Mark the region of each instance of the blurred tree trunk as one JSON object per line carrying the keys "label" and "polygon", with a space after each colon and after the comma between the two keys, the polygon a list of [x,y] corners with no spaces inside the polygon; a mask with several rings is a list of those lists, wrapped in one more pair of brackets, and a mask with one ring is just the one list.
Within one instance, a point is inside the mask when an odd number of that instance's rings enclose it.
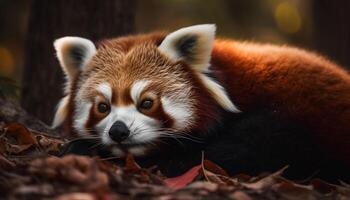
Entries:
{"label": "blurred tree trunk", "polygon": [[314,40],[316,49],[328,56],[333,60],[344,66],[350,69],[350,0],[313,0],[314,24]]}
{"label": "blurred tree trunk", "polygon": [[63,76],[54,52],[53,45],[53,41],[58,38],[67,35],[84,37],[95,41],[103,38],[114,37],[132,32],[134,27],[134,16],[135,0],[32,0],[31,13],[29,20],[26,47],[26,55],[23,74],[21,104],[28,112],[47,123],[51,123],[55,107],[62,95]]}

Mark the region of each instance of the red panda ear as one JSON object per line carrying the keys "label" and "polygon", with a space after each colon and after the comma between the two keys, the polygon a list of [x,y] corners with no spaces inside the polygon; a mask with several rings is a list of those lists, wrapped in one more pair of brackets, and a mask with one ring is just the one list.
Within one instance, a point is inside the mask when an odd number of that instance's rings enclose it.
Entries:
{"label": "red panda ear", "polygon": [[[62,37],[64,38],[57,39],[54,43],[54,45],[59,62],[63,70],[67,77],[67,84],[65,88],[65,94],[69,93],[69,90],[71,82],[77,75],[79,71],[83,70],[87,63],[96,52],[95,45],[90,40],[78,37]],[[57,109],[55,115],[52,125],[53,128],[60,126],[66,119],[68,112],[68,103],[70,98],[70,94],[61,99],[60,103],[57,105]]]}
{"label": "red panda ear", "polygon": [[198,25],[182,28],[178,30],[167,35],[163,41],[158,48],[160,51],[170,58],[176,60],[183,60],[190,66],[194,69],[199,72],[203,72],[207,70],[210,64],[211,54],[212,49],[215,36],[216,26],[212,24],[206,24],[202,25]]}
{"label": "red panda ear", "polygon": [[67,75],[68,81],[72,80],[77,74],[77,72],[81,71],[87,63],[96,52],[95,45],[90,40],[78,37],[62,37],[64,38],[57,39],[54,43],[54,48],[55,46],[57,56],[61,66],[66,75]]}
{"label": "red panda ear", "polygon": [[70,98],[70,95],[66,95],[68,96],[63,97],[58,104],[56,110],[54,118],[52,123],[51,128],[56,128],[62,124],[66,120],[68,113],[68,106]]}
{"label": "red panda ear", "polygon": [[232,103],[232,102],[227,94],[226,90],[219,84],[203,72],[206,72],[210,66],[211,54],[215,37],[216,26],[212,24],[207,24],[203,25],[197,25],[184,28],[178,30],[167,35],[158,48],[160,51],[171,59],[176,60],[183,60],[196,71],[198,76],[208,91],[221,107],[228,111],[237,113],[241,111]]}

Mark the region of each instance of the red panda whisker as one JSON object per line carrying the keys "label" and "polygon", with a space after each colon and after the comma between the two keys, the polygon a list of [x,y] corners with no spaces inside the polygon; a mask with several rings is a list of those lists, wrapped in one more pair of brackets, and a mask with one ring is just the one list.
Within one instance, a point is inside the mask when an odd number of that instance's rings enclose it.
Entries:
{"label": "red panda whisker", "polygon": [[[176,134],[170,134],[174,137],[175,137],[189,140],[200,143],[205,142],[199,139],[193,138],[187,136]],[[163,135],[167,135],[165,134],[167,133],[163,134]]]}
{"label": "red panda whisker", "polygon": [[134,119],[131,123],[128,128],[130,129],[128,130],[130,130],[132,126],[133,126],[135,122],[135,117]]}
{"label": "red panda whisker", "polygon": [[201,138],[193,136],[187,133],[180,131],[179,131],[175,129],[158,129],[158,131],[161,131],[163,133],[169,133],[173,135],[183,137],[181,138],[189,139],[193,141],[200,142],[204,142]]}
{"label": "red panda whisker", "polygon": [[85,139],[89,140],[87,139],[91,140],[96,139],[94,140],[99,140],[100,138],[100,137],[96,135],[97,136],[93,135],[83,135],[78,139]]}
{"label": "red panda whisker", "polygon": [[138,132],[142,132],[149,129],[145,128],[142,128],[142,126],[137,126],[134,130],[133,132],[137,133]]}
{"label": "red panda whisker", "polygon": [[92,133],[96,130],[90,128],[86,128],[80,129],[76,128],[78,132],[83,133],[87,133],[89,135],[94,134]]}
{"label": "red panda whisker", "polygon": [[89,150],[91,150],[99,147],[103,145],[103,143],[101,142],[99,142],[95,144],[90,147],[89,146]]}
{"label": "red panda whisker", "polygon": [[[180,145],[184,147],[185,146],[184,143],[179,140],[179,138],[173,137],[172,136],[160,135],[159,138],[162,138],[173,139],[180,144]],[[165,142],[163,143],[170,145],[162,140],[160,140],[158,141]]]}
{"label": "red panda whisker", "polygon": [[189,137],[184,136],[180,135],[173,134],[169,135],[171,134],[162,134],[162,136],[167,136],[165,137],[169,136],[173,138],[181,139],[185,139],[198,143],[202,143],[205,141],[196,140]]}
{"label": "red panda whisker", "polygon": [[100,158],[99,159],[99,160],[104,161],[115,159],[123,158],[123,156],[110,156],[112,157]]}

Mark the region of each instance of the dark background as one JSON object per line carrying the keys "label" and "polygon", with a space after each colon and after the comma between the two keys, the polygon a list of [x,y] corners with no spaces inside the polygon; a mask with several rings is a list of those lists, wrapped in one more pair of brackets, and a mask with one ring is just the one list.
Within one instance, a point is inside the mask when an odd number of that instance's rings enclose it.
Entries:
{"label": "dark background", "polygon": [[181,27],[203,23],[215,23],[218,28],[218,36],[251,41],[293,45],[321,53],[344,67],[350,68],[350,1],[345,0],[204,0],[80,0],[0,0],[0,95],[13,98],[32,114],[49,123],[52,119],[55,105],[62,96],[63,78],[51,44],[55,38],[70,35],[86,37],[94,41],[108,37],[114,37],[131,33],[149,32],[156,30],[174,30]]}

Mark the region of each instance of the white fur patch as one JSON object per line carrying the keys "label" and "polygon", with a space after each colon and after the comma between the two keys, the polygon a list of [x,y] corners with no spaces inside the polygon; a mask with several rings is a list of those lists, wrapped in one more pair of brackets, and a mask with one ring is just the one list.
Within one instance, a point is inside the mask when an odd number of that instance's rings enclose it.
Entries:
{"label": "white fur patch", "polygon": [[[175,60],[182,59],[186,59],[181,55],[177,46],[177,42],[184,38],[195,35],[197,40],[194,48],[194,52],[191,52],[191,58],[188,64],[195,70],[198,72],[199,77],[204,85],[208,90],[212,96],[225,110],[237,113],[241,111],[231,102],[224,88],[210,78],[203,74],[203,72],[207,72],[210,65],[211,55],[215,37],[215,33],[216,29],[215,25],[209,24],[204,25],[197,25],[184,28],[178,30],[170,34],[165,38],[161,44],[158,49],[170,58]],[[179,105],[179,110],[174,110],[170,104],[168,109],[173,109],[167,112],[170,114],[173,113],[175,119],[179,119],[187,115],[186,110]]]}
{"label": "white fur patch", "polygon": [[147,85],[148,85],[149,81],[148,81],[140,80],[142,81],[138,81],[133,84],[131,88],[131,92],[130,90],[131,97],[135,104],[137,102],[140,97],[140,96]]}
{"label": "white fur patch", "polygon": [[91,102],[87,102],[82,100],[78,100],[77,102],[76,100],[76,106],[74,115],[74,119],[75,119],[73,123],[74,128],[77,130],[80,135],[85,135],[87,130],[86,130],[85,126],[89,116],[90,110],[93,104]]}
{"label": "white fur patch", "polygon": [[53,122],[52,123],[51,127],[54,128],[56,128],[62,124],[66,118],[68,114],[68,105],[70,96],[68,95],[64,97],[63,97],[58,104],[57,107]]}
{"label": "white fur patch", "polygon": [[122,157],[125,156],[125,152],[120,149],[117,147],[113,147],[111,151],[111,152],[113,155]]}
{"label": "white fur patch", "polygon": [[193,114],[191,107],[184,102],[182,101],[178,101],[178,99],[173,99],[170,97],[162,97],[161,100],[164,111],[172,117],[175,121],[174,128],[181,129],[185,128],[193,122],[189,119],[191,119]]}
{"label": "white fur patch", "polygon": [[145,143],[150,142],[159,136],[156,131],[153,132],[153,130],[156,130],[160,127],[160,123],[156,120],[145,115],[139,112],[133,104],[132,106],[120,107],[112,106],[110,114],[97,124],[96,127],[97,130],[100,134],[103,143],[107,145],[116,144],[109,136],[109,131],[112,126],[116,121],[120,121],[124,122],[131,132],[129,137],[121,143],[128,144],[132,144]]}
{"label": "white fur patch", "polygon": [[195,70],[199,72],[206,71],[208,69],[211,57],[211,53],[215,37],[216,26],[213,24],[206,24],[202,25],[198,25],[182,28],[176,31],[171,33],[166,37],[158,48],[159,50],[173,60],[186,59],[186,54],[185,56],[181,55],[177,46],[177,42],[186,37],[196,35],[196,40],[195,47],[193,47],[194,51],[195,52],[191,52],[191,60],[188,64]]}
{"label": "white fur patch", "polygon": [[112,91],[111,86],[107,83],[102,83],[98,85],[96,89],[108,100],[111,101],[112,95]]}
{"label": "white fur patch", "polygon": [[199,78],[203,81],[202,82],[212,96],[218,103],[221,107],[228,111],[232,112],[237,113],[241,112],[232,102],[228,96],[227,93],[223,87],[210,78],[204,75],[205,74],[198,73]]}
{"label": "white fur patch", "polygon": [[[62,37],[62,38],[55,40],[54,45],[56,52],[57,56],[61,66],[68,77],[68,79],[72,79],[77,73],[79,71],[83,69],[83,68],[86,64],[96,52],[96,48],[94,44],[89,40],[84,38],[78,37]],[[78,64],[74,57],[71,53],[72,48],[79,48],[84,53],[83,58],[83,60],[79,63]]]}
{"label": "white fur patch", "polygon": [[129,149],[129,152],[133,154],[134,155],[140,156],[145,154],[145,152],[146,148],[141,146],[139,147],[133,147]]}

